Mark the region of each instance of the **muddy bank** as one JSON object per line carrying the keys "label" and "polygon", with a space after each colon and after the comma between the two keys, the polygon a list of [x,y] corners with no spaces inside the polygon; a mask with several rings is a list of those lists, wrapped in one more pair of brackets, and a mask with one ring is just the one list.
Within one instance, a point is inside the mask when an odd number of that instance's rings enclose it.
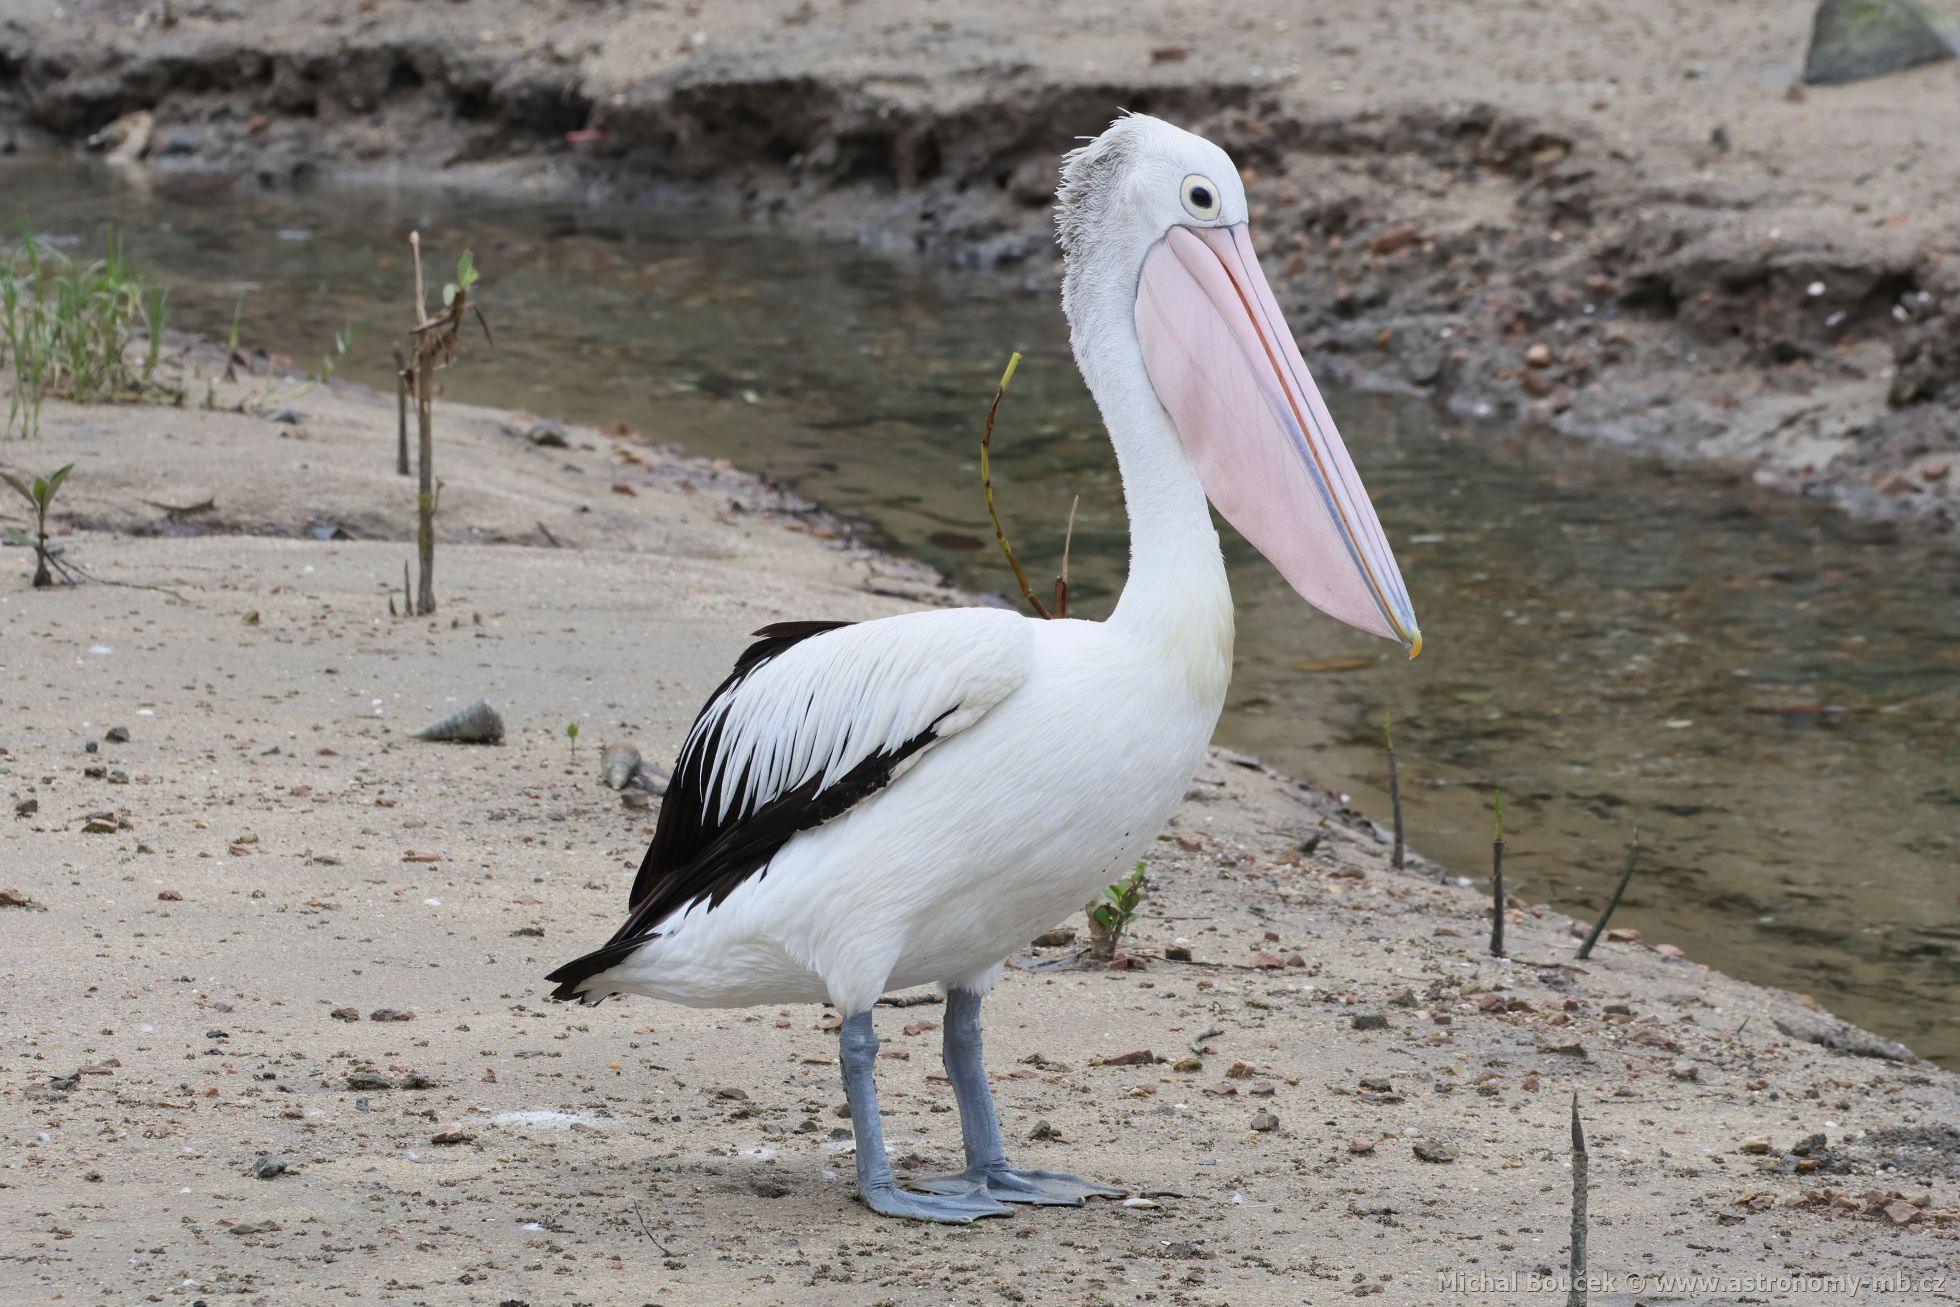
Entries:
{"label": "muddy bank", "polygon": [[[336,384],[293,401],[293,423],[238,412],[50,403],[39,440],[8,449],[78,469],[61,494],[68,555],[99,583],[35,593],[19,550],[5,551],[0,790],[16,815],[0,826],[0,972],[15,1019],[15,1054],[1,1074],[0,1299],[294,1302],[356,1294],[382,1303],[783,1302],[1049,1301],[1274,1304],[1352,1294],[1395,1304],[1490,1298],[1460,1277],[1548,1274],[1565,1265],[1567,1113],[1575,1091],[1592,1137],[1592,1269],[1632,1303],[1629,1276],[1715,1275],[1791,1281],[1787,1301],[1835,1301],[1801,1277],[1822,1273],[1902,1275],[1901,1303],[1945,1301],[1960,1222],[1960,1079],[1833,1017],[1810,998],[1735,981],[1658,940],[1619,935],[1576,964],[1573,920],[1526,900],[1507,905],[1508,960],[1486,955],[1487,900],[1420,860],[1398,873],[1372,827],[1330,795],[1223,752],[1208,760],[1149,858],[1151,887],[1118,969],[1084,963],[1067,944],[1028,950],[989,999],[988,1062],[1012,1147],[1026,1165],[1078,1169],[1126,1186],[1137,1202],[1029,1212],[967,1230],[888,1225],[855,1204],[833,1036],[816,1007],[710,1013],[624,1000],[588,1010],[543,1003],[542,973],[611,931],[654,817],[598,780],[597,745],[625,736],[663,760],[755,626],[813,615],[865,618],[960,597],[847,541],[741,473],[593,430],[453,404],[438,410],[444,473],[437,617],[402,621],[386,609],[412,539],[412,483],[393,472],[394,398]],[[879,1010],[888,1137],[902,1175],[948,1169],[958,1154],[950,1087],[937,1072],[938,1008]],[[501,748],[423,744],[415,729],[481,695],[497,703],[509,728]],[[251,382],[215,387],[220,411],[252,395]],[[1715,1286],[1700,1302],[1756,1300]]]}
{"label": "muddy bank", "polygon": [[155,116],[143,170],[167,179],[206,171],[277,186],[349,170],[465,185],[595,189],[702,203],[720,214],[851,233],[880,246],[1053,275],[1046,216],[1057,155],[1121,106],[1166,114],[1216,136],[1249,169],[1260,237],[1294,321],[1330,377],[1430,392],[1454,407],[1712,463],[1867,514],[1960,522],[1960,271],[1952,163],[1936,142],[1960,137],[1960,64],[1938,64],[1857,86],[1792,90],[1805,46],[1806,9],[1764,0],[1718,7],[1640,0],[1582,14],[1463,0],[1307,17],[1277,0],[1208,15],[1165,4],[944,3],[925,15],[895,0],[630,8],[578,0],[420,5],[391,0],[183,4],[157,9],[34,0],[0,23],[0,148],[79,142],[129,112]]}

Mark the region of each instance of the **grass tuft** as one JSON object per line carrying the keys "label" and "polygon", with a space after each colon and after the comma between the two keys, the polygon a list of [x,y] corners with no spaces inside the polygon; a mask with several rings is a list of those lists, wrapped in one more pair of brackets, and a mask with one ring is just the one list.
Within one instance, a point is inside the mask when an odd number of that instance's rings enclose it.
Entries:
{"label": "grass tuft", "polygon": [[[23,223],[19,245],[0,255],[0,367],[9,367],[8,404],[0,438],[37,435],[42,404],[49,395],[87,403],[138,397],[150,386],[160,359],[168,306],[168,291],[148,287],[127,258],[121,238],[112,230],[105,231],[102,256],[82,267],[40,239]],[[132,357],[131,345],[140,335],[146,347]]]}

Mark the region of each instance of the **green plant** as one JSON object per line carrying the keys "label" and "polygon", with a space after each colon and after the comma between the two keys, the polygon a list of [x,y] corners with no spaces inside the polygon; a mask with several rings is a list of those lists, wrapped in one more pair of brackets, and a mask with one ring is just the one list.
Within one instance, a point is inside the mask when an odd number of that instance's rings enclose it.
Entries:
{"label": "green plant", "polygon": [[59,569],[62,565],[56,560],[61,549],[48,545],[47,514],[56,494],[73,469],[74,464],[67,464],[47,476],[33,476],[31,480],[0,471],[0,479],[17,491],[33,507],[35,518],[35,535],[31,538],[15,527],[4,528],[4,536],[11,544],[35,549],[37,565],[32,584],[36,589],[54,585],[51,569]]}
{"label": "green plant", "polygon": [[571,760],[575,765],[577,740],[579,733],[579,727],[576,721],[569,721],[566,726],[566,732],[570,745]]}
{"label": "green plant", "polygon": [[[297,385],[282,388],[269,382],[238,402],[238,411],[256,413],[289,405],[330,381],[354,343],[358,332],[356,324],[348,323],[335,333],[330,349],[323,356],[318,370],[308,374]],[[229,356],[234,360],[239,357],[236,344],[238,325],[235,314]],[[227,380],[233,379],[228,371]]]}
{"label": "green plant", "polygon": [[456,280],[445,285],[443,293],[443,303],[446,308],[455,308],[458,299],[479,282],[480,278],[473,265],[473,251],[465,250],[458,260]]}
{"label": "green plant", "polygon": [[1123,934],[1138,912],[1146,886],[1146,862],[1140,860],[1130,875],[1103,890],[1101,899],[1088,905],[1085,910],[1088,917],[1091,954],[1097,958],[1106,961],[1115,958]]}
{"label": "green plant", "polygon": [[[0,436],[11,435],[18,424],[22,437],[37,433],[42,404],[48,395],[66,396],[79,402],[97,402],[140,394],[151,386],[161,357],[161,340],[168,307],[167,291],[151,294],[130,263],[121,238],[112,229],[105,232],[103,257],[79,269],[23,226],[21,246],[0,257],[0,363],[10,363],[14,372],[7,415]],[[132,365],[128,347],[139,328],[147,336],[145,352]]]}

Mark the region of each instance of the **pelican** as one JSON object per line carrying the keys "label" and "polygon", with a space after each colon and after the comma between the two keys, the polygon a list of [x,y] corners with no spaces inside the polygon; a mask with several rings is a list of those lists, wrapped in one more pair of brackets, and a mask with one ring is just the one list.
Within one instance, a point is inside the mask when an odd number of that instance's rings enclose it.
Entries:
{"label": "pelican", "polygon": [[[1068,1174],[1018,1168],[1008,1160],[982,1059],[980,1008],[1009,955],[1122,876],[1158,834],[1202,761],[1227,693],[1234,637],[1233,604],[1207,498],[1309,602],[1338,620],[1420,651],[1419,625],[1383,529],[1255,258],[1243,184],[1227,154],[1211,142],[1152,117],[1129,114],[1064,158],[1056,217],[1073,354],[1101,412],[1119,464],[1132,535],[1129,578],[1108,620],[1036,620],[991,607],[927,611],[852,624],[819,620],[765,626],[709,699],[683,742],[650,846],[629,894],[630,915],[607,945],[551,972],[555,998],[594,1002],[629,993],[705,1008],[827,1001],[841,1014],[840,1063],[855,1135],[857,1196],[880,1215],[954,1223],[1010,1213],[1009,1203],[1072,1204],[1124,1192]],[[888,1161],[874,1085],[874,1003],[887,991],[926,984],[944,987],[943,1058],[960,1114],[965,1170],[900,1185]]]}

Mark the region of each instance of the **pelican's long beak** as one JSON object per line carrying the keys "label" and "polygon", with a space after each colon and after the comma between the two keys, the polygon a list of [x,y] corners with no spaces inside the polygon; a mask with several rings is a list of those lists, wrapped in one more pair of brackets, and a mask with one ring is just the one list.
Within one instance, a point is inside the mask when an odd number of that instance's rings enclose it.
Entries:
{"label": "pelican's long beak", "polygon": [[1423,642],[1408,594],[1377,515],[1261,271],[1244,224],[1227,227],[1173,227],[1146,255],[1139,281],[1134,315],[1147,373],[1215,507],[1275,566],[1299,594],[1324,612],[1357,628],[1402,642],[1415,657]]}

